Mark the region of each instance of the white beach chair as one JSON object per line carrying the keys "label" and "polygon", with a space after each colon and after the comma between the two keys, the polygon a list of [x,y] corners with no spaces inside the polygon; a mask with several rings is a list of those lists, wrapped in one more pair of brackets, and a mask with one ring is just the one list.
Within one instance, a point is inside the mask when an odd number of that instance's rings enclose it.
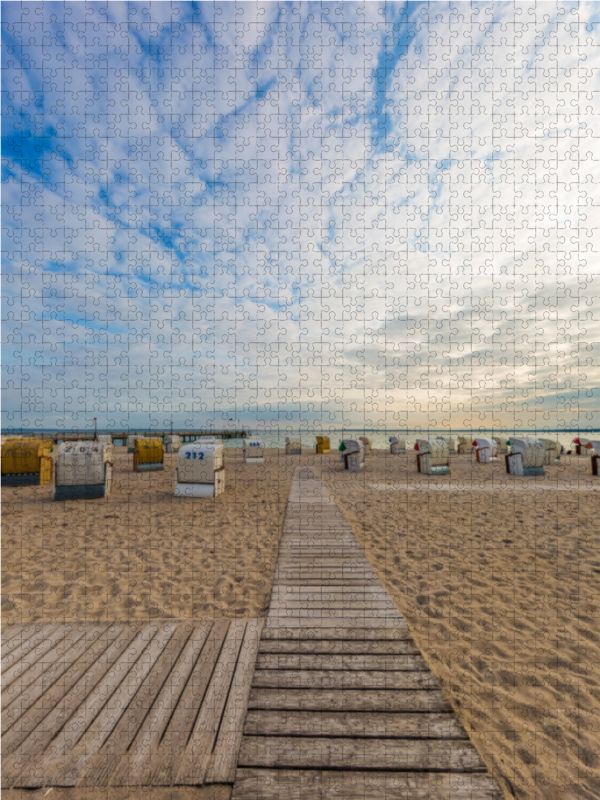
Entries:
{"label": "white beach chair", "polygon": [[178,452],[177,465],[177,483],[175,489],[175,497],[216,497],[224,491],[225,487],[224,448],[222,444],[208,441],[202,442],[199,441],[183,445]]}

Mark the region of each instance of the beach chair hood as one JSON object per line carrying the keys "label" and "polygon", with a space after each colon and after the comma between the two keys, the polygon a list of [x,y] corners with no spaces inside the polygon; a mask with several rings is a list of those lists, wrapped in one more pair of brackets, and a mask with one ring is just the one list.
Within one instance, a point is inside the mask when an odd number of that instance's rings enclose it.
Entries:
{"label": "beach chair hood", "polygon": [[2,474],[17,474],[40,473],[40,459],[44,457],[50,457],[53,446],[52,439],[18,438],[14,438],[4,441],[1,449],[2,461],[1,470]]}
{"label": "beach chair hood", "polygon": [[145,464],[162,463],[163,459],[163,444],[161,439],[157,438],[137,438],[135,441],[135,452],[138,464]]}
{"label": "beach chair hood", "polygon": [[536,438],[527,438],[511,438],[511,451],[512,455],[521,454],[523,468],[536,468],[543,467],[544,463],[546,448],[544,442]]}
{"label": "beach chair hood", "polygon": [[223,468],[224,456],[224,446],[216,442],[206,441],[186,444],[179,449],[177,465],[177,479],[180,484],[213,484],[215,480],[215,472]]}
{"label": "beach chair hood", "polygon": [[57,486],[80,486],[99,485],[105,483],[105,464],[110,461],[114,445],[103,442],[76,441],[63,443],[58,446],[55,462],[55,481]]}

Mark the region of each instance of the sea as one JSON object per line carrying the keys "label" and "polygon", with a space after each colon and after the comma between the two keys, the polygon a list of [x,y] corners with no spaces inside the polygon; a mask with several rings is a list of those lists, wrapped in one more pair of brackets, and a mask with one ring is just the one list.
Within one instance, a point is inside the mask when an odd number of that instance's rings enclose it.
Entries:
{"label": "sea", "polygon": [[[300,440],[305,450],[311,450],[315,447],[317,435],[329,435],[332,449],[337,449],[343,439],[366,436],[372,440],[374,450],[388,449],[390,437],[395,436],[406,439],[407,450],[413,448],[417,438],[434,438],[438,435],[452,436],[457,440],[459,436],[470,437],[491,435],[505,437],[508,442],[511,436],[526,436],[556,439],[567,450],[572,449],[572,441],[580,435],[586,438],[595,438],[596,431],[516,429],[512,431],[501,430],[443,429],[388,429],[344,428],[300,430],[280,429],[261,430],[244,428],[253,437],[260,438],[265,448],[284,449],[286,437]],[[21,431],[2,430],[2,435],[8,435],[56,433],[56,429],[29,429]],[[224,439],[223,445],[228,449],[243,448],[243,438]],[[129,429],[129,435],[152,433],[147,429]],[[98,428],[98,434],[109,434],[115,430]],[[169,430],[161,429],[160,434],[168,434]],[[69,430],[67,434],[71,436],[77,431]],[[115,439],[116,445],[125,443]],[[87,429],[81,433],[94,433]]]}

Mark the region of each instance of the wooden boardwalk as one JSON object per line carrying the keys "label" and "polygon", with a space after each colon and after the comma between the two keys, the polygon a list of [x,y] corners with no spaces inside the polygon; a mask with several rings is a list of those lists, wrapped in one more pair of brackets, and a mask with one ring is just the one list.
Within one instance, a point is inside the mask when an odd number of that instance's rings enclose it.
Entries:
{"label": "wooden boardwalk", "polygon": [[321,480],[299,471],[294,478],[286,517],[269,613],[259,647],[233,793],[233,800],[498,800],[502,797],[411,637],[403,617],[395,607]]}
{"label": "wooden boardwalk", "polygon": [[221,619],[188,622],[162,621],[149,624],[57,624],[13,625],[2,632],[2,788],[143,786],[233,784],[262,621]]}

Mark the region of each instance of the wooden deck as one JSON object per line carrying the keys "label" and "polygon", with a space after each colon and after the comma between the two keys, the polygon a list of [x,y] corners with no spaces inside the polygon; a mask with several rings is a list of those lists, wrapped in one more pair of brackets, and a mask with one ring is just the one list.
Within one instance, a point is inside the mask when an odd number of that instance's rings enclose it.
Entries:
{"label": "wooden deck", "polygon": [[141,786],[201,785],[233,782],[251,682],[263,620],[220,620],[212,621],[167,622],[93,625],[80,623],[11,626],[3,630],[2,686],[2,788]]}
{"label": "wooden deck", "polygon": [[500,800],[500,793],[412,639],[403,618],[390,599],[322,481],[301,472],[295,475],[288,505],[269,614],[261,638],[235,780],[232,800],[490,800]]}

